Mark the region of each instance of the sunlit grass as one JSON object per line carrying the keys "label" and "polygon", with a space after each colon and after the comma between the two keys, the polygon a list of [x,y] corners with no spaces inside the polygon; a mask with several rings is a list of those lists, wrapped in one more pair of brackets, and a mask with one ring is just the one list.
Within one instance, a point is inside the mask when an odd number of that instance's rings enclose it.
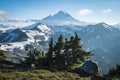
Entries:
{"label": "sunlit grass", "polygon": [[19,71],[13,71],[9,72],[11,71],[6,72],[8,71],[3,72],[5,71],[0,72],[0,80],[25,80],[23,79],[28,80],[73,80],[78,79],[76,80],[81,80],[80,76],[78,74],[67,72],[53,72],[46,70],[41,69],[43,70],[38,70],[24,71],[25,72]]}

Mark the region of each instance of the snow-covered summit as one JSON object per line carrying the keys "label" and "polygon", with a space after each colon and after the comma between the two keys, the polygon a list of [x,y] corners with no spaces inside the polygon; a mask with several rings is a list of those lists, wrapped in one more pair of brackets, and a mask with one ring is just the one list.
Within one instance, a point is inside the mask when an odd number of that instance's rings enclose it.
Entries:
{"label": "snow-covered summit", "polygon": [[53,15],[50,15],[46,17],[41,20],[41,23],[44,23],[50,25],[71,25],[69,24],[78,25],[86,25],[86,23],[82,21],[79,21],[74,18],[69,14],[63,11],[59,11],[59,12]]}

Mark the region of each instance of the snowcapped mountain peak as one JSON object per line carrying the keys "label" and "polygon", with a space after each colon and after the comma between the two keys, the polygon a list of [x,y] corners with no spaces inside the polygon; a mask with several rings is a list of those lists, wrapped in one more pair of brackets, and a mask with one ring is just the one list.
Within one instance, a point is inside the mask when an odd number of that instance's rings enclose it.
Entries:
{"label": "snowcapped mountain peak", "polygon": [[69,20],[67,19],[75,20],[71,15],[65,12],[61,11],[59,11],[59,12],[53,15],[49,15],[49,16],[41,20],[44,20],[42,21],[47,20],[60,20],[58,21],[63,20]]}
{"label": "snowcapped mountain peak", "polygon": [[56,14],[69,14],[63,11],[60,11]]}
{"label": "snowcapped mountain peak", "polygon": [[74,18],[69,14],[63,11],[59,11],[59,12],[53,15],[50,15],[44,18],[39,22],[42,23],[49,25],[53,25],[51,26],[55,25],[59,26],[64,25],[71,25],[69,24],[78,25],[86,25],[86,23],[81,21],[79,21]]}
{"label": "snowcapped mountain peak", "polygon": [[55,16],[57,18],[58,17],[59,18],[60,17],[66,19],[68,19],[68,17],[74,20],[74,18],[69,14],[65,12],[61,11],[60,11],[56,14],[52,16]]}

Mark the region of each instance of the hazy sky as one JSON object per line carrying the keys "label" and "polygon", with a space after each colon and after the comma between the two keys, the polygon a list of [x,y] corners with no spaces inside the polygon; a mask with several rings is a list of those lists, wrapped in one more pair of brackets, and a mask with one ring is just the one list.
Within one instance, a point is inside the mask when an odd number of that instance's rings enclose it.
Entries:
{"label": "hazy sky", "polygon": [[105,22],[110,24],[119,23],[120,23],[120,0],[0,0],[0,21],[4,21],[7,18],[13,18],[17,20],[18,19],[41,19],[51,14],[55,14],[59,11],[61,10],[67,12],[73,16],[75,18],[82,21],[91,22]]}

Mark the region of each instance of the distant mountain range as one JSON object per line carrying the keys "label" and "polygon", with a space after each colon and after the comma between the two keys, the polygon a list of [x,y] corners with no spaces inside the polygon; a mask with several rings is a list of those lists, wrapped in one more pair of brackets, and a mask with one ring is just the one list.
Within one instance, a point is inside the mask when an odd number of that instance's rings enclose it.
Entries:
{"label": "distant mountain range", "polygon": [[103,73],[106,73],[108,69],[116,65],[117,63],[120,64],[120,60],[118,56],[120,56],[120,49],[119,51],[120,43],[120,29],[117,28],[113,26],[107,24],[103,22],[102,23],[92,24],[88,24],[84,22],[76,20],[69,14],[62,11],[61,11],[56,14],[52,16],[52,15],[49,16],[43,19],[32,25],[19,29],[19,28],[4,32],[5,33],[0,33],[0,41],[2,45],[2,49],[5,50],[14,50],[14,48],[22,49],[27,45],[31,45],[38,48],[46,51],[48,48],[48,42],[50,37],[54,37],[52,38],[56,41],[59,35],[62,34],[63,34],[63,36],[68,38],[73,35],[74,35],[74,31],[75,33],[76,31],[81,39],[81,43],[84,49],[90,51],[94,53],[93,59],[99,63],[100,64],[100,68]]}

